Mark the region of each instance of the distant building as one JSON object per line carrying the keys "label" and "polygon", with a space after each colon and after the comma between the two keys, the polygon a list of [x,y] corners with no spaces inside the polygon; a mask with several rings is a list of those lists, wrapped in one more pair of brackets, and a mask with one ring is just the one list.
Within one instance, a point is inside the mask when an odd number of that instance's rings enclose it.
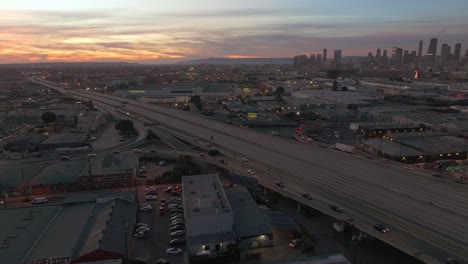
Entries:
{"label": "distant building", "polygon": [[44,150],[48,150],[60,148],[75,148],[82,147],[85,140],[85,134],[65,133],[61,133],[59,134],[55,134],[50,136],[39,144],[39,150],[44,151]]}
{"label": "distant building", "polygon": [[391,62],[392,65],[401,65],[402,63],[403,54],[403,50],[401,48],[397,47],[393,47],[392,49]]}
{"label": "distant building", "polygon": [[451,52],[451,47],[447,44],[442,44],[441,49],[441,62],[443,63],[447,63],[450,58]]}
{"label": "distant building", "polygon": [[381,57],[382,57],[381,53],[381,49],[377,49],[375,59],[376,63],[381,63]]}
{"label": "distant building", "polygon": [[342,50],[335,50],[334,53],[334,59],[337,67],[339,67],[340,63],[341,65],[342,55]]}
{"label": "distant building", "polygon": [[236,237],[233,229],[234,225],[234,216],[232,208],[220,181],[216,174],[189,176],[182,177],[183,201],[185,219],[187,247],[188,256],[191,261],[198,261],[202,262],[209,258],[214,258],[234,254],[236,246]]}
{"label": "distant building", "polygon": [[420,40],[419,43],[418,51],[417,55],[419,59],[420,58],[422,57],[423,44],[423,40]]}
{"label": "distant building", "polygon": [[316,57],[316,64],[321,64],[322,62],[322,54],[317,54]]}
{"label": "distant building", "polygon": [[435,61],[436,56],[437,52],[437,47],[438,39],[436,38],[432,38],[430,41],[430,42],[426,56],[427,62],[430,63],[434,63]]}
{"label": "distant building", "polygon": [[327,49],[323,49],[323,53],[322,60],[323,58],[323,63],[326,63],[327,61]]}
{"label": "distant building", "polygon": [[383,50],[382,62],[383,64],[387,64],[388,62],[388,57],[387,50]]}
{"label": "distant building", "polygon": [[454,55],[453,59],[457,61],[458,62],[460,61],[461,49],[461,43],[457,43],[456,42],[454,51]]}

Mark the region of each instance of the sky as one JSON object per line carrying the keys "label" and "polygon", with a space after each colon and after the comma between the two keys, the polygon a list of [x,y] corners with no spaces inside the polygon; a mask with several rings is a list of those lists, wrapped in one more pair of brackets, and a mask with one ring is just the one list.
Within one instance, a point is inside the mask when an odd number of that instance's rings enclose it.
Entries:
{"label": "sky", "polygon": [[365,56],[378,48],[391,50],[392,45],[405,49],[416,50],[420,39],[424,40],[424,54],[431,37],[439,38],[438,53],[443,42],[453,46],[458,42],[462,43],[462,55],[468,47],[468,0],[352,0],[140,0],[0,0],[0,63],[76,61],[119,61],[158,64],[213,57],[241,58],[250,57],[292,57],[298,54],[320,53],[326,47],[331,58],[334,49],[343,49],[343,56]]}

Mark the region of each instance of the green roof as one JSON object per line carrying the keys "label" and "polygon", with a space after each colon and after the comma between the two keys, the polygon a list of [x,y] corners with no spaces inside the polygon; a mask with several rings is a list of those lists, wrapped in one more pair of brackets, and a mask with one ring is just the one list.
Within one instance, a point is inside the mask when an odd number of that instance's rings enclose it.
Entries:
{"label": "green roof", "polygon": [[23,169],[24,181],[27,182],[31,181],[36,175],[49,164],[42,162],[40,163],[36,163],[20,164],[22,165],[17,164],[13,164],[2,166],[0,166],[0,182],[3,186],[8,187],[16,187],[20,185],[23,181],[22,177],[21,168]]}
{"label": "green roof", "polygon": [[0,210],[0,242],[6,240],[7,244],[7,247],[0,247],[0,263],[23,263],[23,259],[27,254],[46,227],[61,210],[61,206],[44,206],[42,207],[28,207],[9,209],[4,209]]}
{"label": "green roof", "polygon": [[87,160],[83,159],[84,160],[76,160],[55,162],[51,164],[46,167],[35,176],[29,183],[30,185],[43,184],[69,183],[75,183],[79,182],[79,178],[81,174],[87,165]]}

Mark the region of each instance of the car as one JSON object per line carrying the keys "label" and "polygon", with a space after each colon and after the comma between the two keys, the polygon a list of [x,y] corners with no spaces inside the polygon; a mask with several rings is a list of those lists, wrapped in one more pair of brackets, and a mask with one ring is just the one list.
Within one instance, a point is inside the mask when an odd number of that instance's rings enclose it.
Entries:
{"label": "car", "polygon": [[219,162],[223,164],[227,164],[227,161],[223,159],[220,159]]}
{"label": "car", "polygon": [[332,209],[334,211],[341,213],[343,212],[342,208],[339,207],[335,205],[331,204],[330,203],[329,208]]}
{"label": "car", "polygon": [[254,175],[256,174],[254,170],[250,169],[247,170],[249,174]]}
{"label": "car", "polygon": [[151,211],[152,210],[152,206],[148,204],[147,205],[143,205],[140,209],[140,211]]}
{"label": "car", "polygon": [[118,140],[120,141],[118,142],[123,142],[127,140],[123,138],[122,138]]}
{"label": "car", "polygon": [[276,185],[281,188],[284,188],[285,186],[283,182],[279,181],[278,181],[274,183],[276,184],[274,185]]}
{"label": "car", "polygon": [[30,201],[32,205],[33,204],[43,204],[48,202],[48,199],[45,197],[37,197],[35,198],[34,198]]}
{"label": "car", "polygon": [[61,156],[60,159],[62,161],[66,161],[70,159],[70,157],[66,156]]}
{"label": "car", "polygon": [[150,230],[150,228],[145,226],[140,226],[142,227],[138,227],[134,230],[136,230],[136,232],[149,232]]}
{"label": "car", "polygon": [[156,150],[153,150],[153,149],[148,152],[152,153],[156,153]]}
{"label": "car", "polygon": [[302,238],[302,234],[300,230],[299,229],[295,229],[295,230],[290,231],[288,235],[289,235],[290,238],[294,239],[298,239]]}
{"label": "car", "polygon": [[231,188],[237,186],[235,184],[229,183],[225,183],[224,185],[223,183],[223,188],[227,189],[225,188]]}
{"label": "car", "polygon": [[171,217],[183,217],[183,214],[181,213],[175,213],[171,214]]}
{"label": "car", "polygon": [[133,149],[132,152],[135,153],[141,153],[141,150],[139,149]]}
{"label": "car", "polygon": [[116,154],[120,154],[122,152],[118,151],[114,151],[111,153]]}
{"label": "car", "polygon": [[158,259],[157,261],[156,259],[156,264],[169,264],[169,261],[165,259]]}
{"label": "car", "polygon": [[147,187],[145,190],[145,192],[152,191],[156,191],[156,188],[154,187]]}
{"label": "car", "polygon": [[456,264],[460,263],[457,259],[451,258],[447,258],[445,261],[446,264]]}
{"label": "car", "polygon": [[157,196],[155,195],[146,195],[145,199],[148,201],[157,200]]}
{"label": "car", "polygon": [[171,209],[170,211],[171,215],[175,213],[182,213],[182,210],[178,209]]}
{"label": "car", "polygon": [[136,232],[134,235],[135,238],[144,238],[149,236],[149,233],[140,232]]}
{"label": "car", "polygon": [[171,226],[170,231],[173,232],[181,230],[185,230],[185,227],[181,225],[177,225],[172,227]]}
{"label": "car", "polygon": [[303,193],[302,196],[307,199],[310,200],[312,200],[313,199],[311,195],[308,193]]}
{"label": "car", "polygon": [[289,247],[294,248],[299,248],[301,246],[302,242],[300,239],[294,239],[289,243]]}
{"label": "car", "polygon": [[184,219],[177,219],[175,220],[171,220],[170,225],[171,223],[171,226],[182,224],[186,224],[184,223]]}
{"label": "car", "polygon": [[168,187],[165,189],[164,190],[165,193],[169,193],[172,192],[172,188],[170,187]]}
{"label": "car", "polygon": [[170,234],[171,237],[176,237],[183,236],[185,235],[185,231],[181,230],[177,230],[179,231],[175,231]]}
{"label": "car", "polygon": [[137,223],[136,226],[136,228],[141,227],[149,227],[149,225],[145,223]]}
{"label": "car", "polygon": [[210,148],[213,146],[209,143],[207,143],[206,146]]}
{"label": "car", "polygon": [[154,190],[148,190],[147,192],[146,190],[146,195],[151,195],[155,196],[158,195],[158,192]]}
{"label": "car", "polygon": [[172,192],[171,190],[171,195],[172,197],[176,197],[181,195],[181,190],[173,190]]}
{"label": "car", "polygon": [[179,197],[171,197],[171,201],[178,201],[182,202],[182,199]]}
{"label": "car", "polygon": [[200,156],[204,158],[207,158],[207,154],[203,153],[200,153]]}
{"label": "car", "polygon": [[411,166],[404,166],[405,169],[413,171],[415,170],[415,168]]}
{"label": "car", "polygon": [[92,157],[96,157],[98,155],[94,153],[91,153],[86,156],[90,158]]}
{"label": "car", "polygon": [[389,229],[382,224],[374,224],[373,226],[375,230],[376,230],[382,233],[387,234],[389,231]]}
{"label": "car", "polygon": [[169,255],[178,255],[182,254],[182,249],[180,248],[169,248],[166,250],[166,254]]}
{"label": "car", "polygon": [[183,238],[177,238],[170,240],[170,243],[168,243],[172,246],[173,245],[177,245],[185,243],[185,239]]}
{"label": "car", "polygon": [[172,224],[171,223],[170,228],[178,227],[182,227],[185,228],[185,224],[182,222],[183,223],[178,223]]}
{"label": "car", "polygon": [[198,141],[198,138],[194,137],[193,140],[194,141]]}
{"label": "car", "polygon": [[388,163],[390,162],[386,159],[380,159],[379,162],[387,164]]}
{"label": "car", "polygon": [[174,214],[176,215],[171,215],[170,220],[172,221],[178,219],[182,219],[183,221],[183,215],[181,214]]}
{"label": "car", "polygon": [[183,217],[179,216],[174,218],[171,217],[170,221],[173,222],[178,222],[176,221],[183,222],[184,221]]}
{"label": "car", "polygon": [[249,161],[247,157],[241,157],[241,160],[245,162],[248,162]]}

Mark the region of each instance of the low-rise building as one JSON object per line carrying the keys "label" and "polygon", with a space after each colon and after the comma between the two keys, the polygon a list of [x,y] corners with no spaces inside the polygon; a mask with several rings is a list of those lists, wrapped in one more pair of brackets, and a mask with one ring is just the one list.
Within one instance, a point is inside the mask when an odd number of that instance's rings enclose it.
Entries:
{"label": "low-rise building", "polygon": [[82,147],[85,140],[86,135],[84,134],[66,133],[61,133],[59,134],[55,134],[50,136],[39,144],[39,150],[43,151],[46,150],[50,150],[60,148],[75,148]]}
{"label": "low-rise building", "polygon": [[184,211],[186,222],[186,232],[188,256],[191,261],[202,261],[206,258],[210,258],[221,257],[235,254],[236,239],[234,231],[234,217],[232,208],[220,181],[216,174],[205,175],[187,176],[182,178],[183,199]]}

